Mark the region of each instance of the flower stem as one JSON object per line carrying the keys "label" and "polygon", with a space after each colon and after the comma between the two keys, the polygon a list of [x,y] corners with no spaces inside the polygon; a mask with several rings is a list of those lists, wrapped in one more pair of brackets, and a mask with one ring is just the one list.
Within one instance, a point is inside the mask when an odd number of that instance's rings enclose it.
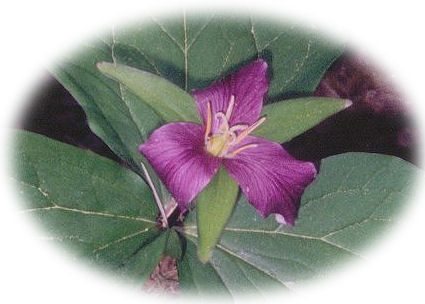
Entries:
{"label": "flower stem", "polygon": [[148,184],[151,189],[156,203],[163,219],[163,225],[166,227],[164,228],[169,228],[169,226],[166,214],[160,198],[153,183],[147,170],[145,165],[141,162],[142,169],[146,178]]}

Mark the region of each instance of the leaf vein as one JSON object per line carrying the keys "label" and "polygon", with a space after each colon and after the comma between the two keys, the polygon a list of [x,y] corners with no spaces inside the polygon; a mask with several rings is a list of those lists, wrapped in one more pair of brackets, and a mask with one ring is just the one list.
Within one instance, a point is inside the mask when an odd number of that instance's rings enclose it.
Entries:
{"label": "leaf vein", "polygon": [[185,53],[184,48],[177,39],[170,34],[164,26],[164,25],[159,22],[159,21],[154,18],[151,18],[154,24],[156,24],[165,35],[178,47],[183,54]]}
{"label": "leaf vein", "polygon": [[313,41],[309,40],[307,46],[305,55],[303,56],[301,61],[300,63],[296,63],[295,69],[293,72],[292,76],[285,80],[279,90],[279,91],[283,91],[289,84],[293,82],[300,73],[302,70],[302,69],[309,58],[310,56],[310,54],[312,42]]}
{"label": "leaf vein", "polygon": [[214,18],[215,17],[214,15],[210,17],[210,18],[200,29],[194,36],[194,37],[188,44],[187,49],[188,51],[191,47],[196,41],[201,34],[205,29],[211,22]]}
{"label": "leaf vein", "polygon": [[254,23],[252,19],[252,17],[249,18],[251,27],[250,30],[251,35],[253,39],[254,45],[257,52],[257,56],[259,56],[261,51],[260,50],[258,41],[256,36],[254,27]]}
{"label": "leaf vein", "polygon": [[133,232],[135,233],[128,234],[110,242],[100,246],[97,248],[93,250],[93,254],[106,249],[111,246],[139,235],[145,233],[150,230],[150,228],[146,228],[144,229],[139,231]]}
{"label": "leaf vein", "polygon": [[264,44],[264,45],[261,49],[260,51],[262,51],[268,48],[271,44],[279,39],[280,39],[280,37],[284,34],[286,33],[284,32],[282,32],[280,33],[270,40]]}
{"label": "leaf vein", "polygon": [[188,53],[189,47],[188,49],[187,34],[187,27],[186,18],[186,14],[184,11],[183,15],[183,19],[184,39],[184,48],[183,52],[184,56],[184,88],[186,92],[188,88]]}
{"label": "leaf vein", "polygon": [[87,210],[83,210],[74,208],[64,207],[56,204],[52,202],[53,206],[37,208],[27,209],[21,212],[23,213],[36,212],[43,211],[58,210],[77,213],[88,215],[99,216],[113,218],[126,219],[130,220],[143,222],[151,224],[155,224],[155,222],[151,220],[141,217],[136,217],[125,215],[121,215],[102,212],[93,211]]}
{"label": "leaf vein", "polygon": [[[272,274],[249,261],[238,255],[229,249],[219,244],[217,244],[216,247],[229,254],[246,263],[250,265],[267,275],[273,278],[283,285],[287,288],[289,289],[289,287],[287,285]],[[197,238],[197,234],[189,233],[186,230],[185,232],[186,234],[191,236]]]}
{"label": "leaf vein", "polygon": [[282,235],[286,236],[291,237],[306,239],[321,241],[338,248],[348,252],[354,255],[358,256],[360,255],[352,251],[337,244],[332,243],[327,240],[323,239],[320,237],[309,236],[300,234],[294,234],[280,231],[276,232],[276,231],[249,229],[231,228],[226,228],[223,230],[231,232],[250,233],[256,233],[273,234]]}

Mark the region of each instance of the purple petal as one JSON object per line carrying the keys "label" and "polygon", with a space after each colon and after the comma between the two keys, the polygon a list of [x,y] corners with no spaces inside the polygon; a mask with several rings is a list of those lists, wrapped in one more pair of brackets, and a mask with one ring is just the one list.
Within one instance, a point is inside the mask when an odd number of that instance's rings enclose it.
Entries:
{"label": "purple petal", "polygon": [[281,215],[276,217],[280,223],[284,222],[289,225],[294,225],[301,196],[304,190],[312,181],[316,174],[316,169],[312,163],[299,161],[295,159],[284,150],[279,144],[260,138],[248,136],[236,149],[248,144],[255,144],[259,146],[245,149],[231,158],[223,160],[223,164],[227,169],[230,175],[237,181],[248,200],[258,211],[263,217],[267,217],[269,214],[274,213]]}
{"label": "purple petal", "polygon": [[268,89],[267,64],[264,60],[259,59],[243,67],[238,71],[215,83],[206,89],[202,90],[194,90],[192,93],[197,102],[198,109],[203,119],[204,124],[206,123],[207,111],[207,104],[210,100],[213,115],[218,112],[226,113],[231,96],[235,96],[235,102],[233,111],[229,121],[230,125],[241,124],[246,124],[250,125],[259,119],[264,97]]}
{"label": "purple petal", "polygon": [[213,157],[204,151],[204,136],[201,126],[191,123],[171,123],[161,127],[153,132],[147,142],[139,147],[139,151],[146,157],[161,180],[179,204],[180,209],[185,210],[188,204],[209,182],[218,169],[219,165],[219,160]]}

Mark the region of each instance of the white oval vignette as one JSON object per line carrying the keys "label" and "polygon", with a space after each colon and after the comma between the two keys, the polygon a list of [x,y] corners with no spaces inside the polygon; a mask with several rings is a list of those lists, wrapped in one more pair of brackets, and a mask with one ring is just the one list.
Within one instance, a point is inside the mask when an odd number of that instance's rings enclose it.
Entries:
{"label": "white oval vignette", "polygon": [[[175,12],[182,9],[184,3],[188,9],[210,9],[215,6],[223,11],[244,11],[248,8],[254,13],[289,19],[314,27],[354,46],[370,56],[371,60],[383,69],[401,89],[407,104],[416,115],[417,130],[424,130],[420,117],[425,114],[424,104],[423,73],[425,66],[422,56],[425,52],[422,33],[425,23],[419,3],[402,3],[386,2],[385,7],[380,2],[356,1],[345,2],[341,6],[341,1],[298,1],[290,4],[272,0],[254,1],[214,1],[214,5],[201,5],[193,1],[159,1],[155,4],[147,2],[121,0],[116,2],[95,0],[90,2],[77,0],[66,5],[52,1],[44,1],[10,4],[5,10],[1,19],[2,36],[1,111],[2,169],[1,180],[3,199],[1,214],[1,245],[2,292],[0,296],[4,303],[41,302],[47,303],[139,303],[144,300],[155,302],[170,302],[168,298],[151,296],[132,290],[69,258],[37,238],[38,233],[33,224],[17,212],[15,190],[9,181],[8,130],[15,122],[25,102],[44,74],[44,69],[80,43],[116,23],[122,23],[152,15]],[[368,250],[366,262],[346,265],[331,275],[329,280],[318,281],[306,287],[299,288],[289,299],[283,294],[271,293],[271,300],[280,301],[290,300],[294,303],[368,303],[377,302],[381,303],[418,302],[424,299],[420,275],[425,271],[423,236],[421,231],[425,231],[424,181],[421,176],[409,205],[402,216],[404,222],[391,231]],[[176,297],[173,302],[188,302],[182,297]],[[246,302],[257,302],[257,298]]]}

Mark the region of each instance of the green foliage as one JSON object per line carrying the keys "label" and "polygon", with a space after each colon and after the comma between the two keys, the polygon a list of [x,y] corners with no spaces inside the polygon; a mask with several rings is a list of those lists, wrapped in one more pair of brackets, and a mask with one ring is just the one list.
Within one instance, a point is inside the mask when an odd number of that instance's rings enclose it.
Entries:
{"label": "green foliage", "polygon": [[133,172],[120,166],[114,162],[90,152],[49,139],[43,136],[21,131],[15,133],[16,143],[14,157],[16,170],[14,176],[24,200],[27,204],[24,208],[24,212],[30,214],[45,227],[49,240],[70,246],[76,254],[102,265],[118,274],[135,279],[138,283],[148,277],[163,254],[166,239],[160,236],[160,232],[156,227],[155,222],[157,211],[150,190],[139,176]]}
{"label": "green foliage", "polygon": [[[263,219],[243,197],[239,200],[230,220],[224,230],[220,240],[214,250],[209,263],[203,266],[212,277],[221,277],[223,289],[236,296],[247,292],[261,293],[261,287],[279,285],[286,287],[312,278],[324,276],[344,259],[361,259],[362,248],[377,236],[387,227],[395,224],[397,213],[405,202],[410,191],[414,175],[418,169],[403,160],[391,156],[363,153],[348,153],[327,158],[322,161],[320,172],[316,179],[306,190],[303,196],[297,222],[293,228],[280,225],[271,217]],[[190,215],[183,230],[192,244],[198,243],[195,222],[195,215]],[[187,269],[181,269],[183,283],[192,286],[198,283],[197,276],[191,275]],[[186,258],[190,260],[194,253],[189,251]],[[188,251],[195,250],[190,245]]]}
{"label": "green foliage", "polygon": [[351,105],[351,101],[347,100],[332,98],[326,98],[306,97],[287,100],[267,105],[263,108],[261,115],[266,117],[266,122],[254,131],[254,135],[266,138],[277,142],[284,143],[301,134],[313,127],[330,116],[342,110]]}

